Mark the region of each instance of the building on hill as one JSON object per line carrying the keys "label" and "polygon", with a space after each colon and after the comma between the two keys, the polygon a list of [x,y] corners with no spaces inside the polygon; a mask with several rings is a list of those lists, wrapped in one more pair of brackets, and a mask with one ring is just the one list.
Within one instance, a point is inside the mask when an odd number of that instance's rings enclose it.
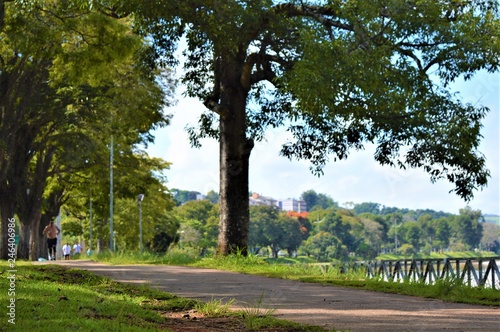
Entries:
{"label": "building on hill", "polygon": [[307,211],[307,205],[305,201],[304,200],[288,199],[280,202],[281,204],[281,210],[286,211],[294,211],[299,213]]}
{"label": "building on hill", "polygon": [[303,200],[289,199],[281,201],[270,197],[263,196],[257,193],[253,193],[249,198],[249,206],[275,206],[279,208],[279,210],[286,211],[294,211],[299,213],[307,211],[307,203]]}
{"label": "building on hill", "polygon": [[249,205],[252,206],[278,206],[278,202],[277,200],[270,197],[262,196],[261,195],[257,193],[253,193],[249,198]]}

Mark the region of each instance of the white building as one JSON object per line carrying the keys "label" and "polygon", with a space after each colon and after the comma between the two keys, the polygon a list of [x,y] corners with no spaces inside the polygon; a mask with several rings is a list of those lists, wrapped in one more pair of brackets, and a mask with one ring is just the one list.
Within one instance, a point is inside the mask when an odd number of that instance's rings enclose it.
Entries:
{"label": "white building", "polygon": [[295,211],[299,213],[308,211],[307,210],[307,205],[305,201],[304,200],[288,199],[280,202],[280,206],[281,210],[288,211]]}
{"label": "white building", "polygon": [[278,206],[278,201],[270,197],[263,196],[259,195],[261,194],[253,193],[251,197],[249,197],[249,205],[252,206]]}
{"label": "white building", "polygon": [[249,196],[249,206],[277,206],[280,210],[287,211],[306,212],[307,210],[307,206],[306,202],[302,200],[290,199],[280,201],[270,197],[262,196],[254,192],[250,198]]}

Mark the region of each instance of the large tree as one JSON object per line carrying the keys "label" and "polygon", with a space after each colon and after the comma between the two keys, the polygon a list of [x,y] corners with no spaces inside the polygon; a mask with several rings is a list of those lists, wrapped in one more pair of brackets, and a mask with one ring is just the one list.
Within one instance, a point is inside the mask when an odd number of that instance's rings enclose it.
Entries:
{"label": "large tree", "polygon": [[252,206],[250,209],[250,242],[254,250],[254,253],[258,253],[261,247],[269,247],[274,258],[277,258],[280,250],[286,250],[290,256],[300,245],[303,239],[308,237],[303,233],[301,224],[299,220],[284,212],[280,213],[277,207],[273,206]]}
{"label": "large tree", "polygon": [[117,14],[135,12],[137,26],[152,36],[159,56],[168,63],[176,62],[173,51],[184,35],[186,42],[183,83],[187,86],[186,95],[200,98],[208,110],[200,118],[199,127],[190,131],[194,146],[199,144],[199,137],[214,137],[220,141],[220,213],[218,252],[224,254],[247,249],[249,224],[248,187],[249,158],[255,141],[262,139],[265,128],[286,125],[295,139],[284,145],[281,152],[284,156],[311,160],[313,172],[321,173],[322,166],[331,158],[335,160],[346,158],[351,149],[362,149],[365,144],[372,143],[377,146],[374,158],[381,164],[404,168],[421,167],[430,174],[431,180],[446,179],[455,185],[455,192],[466,200],[472,198],[474,190],[485,186],[489,175],[483,155],[477,150],[480,139],[481,121],[488,110],[481,106],[465,104],[449,89],[450,83],[462,78],[468,79],[479,70],[496,71],[499,65],[500,45],[499,10],[497,1],[479,0],[462,1],[410,0],[395,1],[381,0],[366,1],[348,0],[302,1],[242,0],[200,0],[170,1],[131,0],[117,2],[115,10]]}
{"label": "large tree", "polygon": [[[99,146],[109,149],[104,144],[115,134],[116,146],[128,146],[153,140],[149,131],[157,125],[162,125],[168,122],[162,111],[168,90],[161,90],[159,76],[155,75],[147,45],[142,37],[133,33],[130,19],[117,19],[103,9],[76,7],[73,2],[54,1],[0,1],[0,134],[0,208],[2,223],[2,258],[6,255],[7,220],[17,214],[20,224],[19,258],[38,258],[37,242],[41,236],[40,227],[58,212],[68,176],[93,164]],[[50,182],[59,182],[60,186],[47,187]],[[48,213],[48,218],[43,218],[43,213]]]}
{"label": "large tree", "polygon": [[453,226],[453,230],[455,233],[456,239],[460,241],[465,245],[468,250],[475,249],[479,246],[483,233],[483,228],[484,218],[480,210],[473,210],[469,207],[467,207],[459,210],[459,215],[454,218]]}
{"label": "large tree", "polygon": [[200,249],[200,254],[203,255],[210,249],[216,247],[217,237],[218,206],[207,200],[190,200],[175,209],[176,216],[182,228],[181,235],[181,242],[185,241]]}

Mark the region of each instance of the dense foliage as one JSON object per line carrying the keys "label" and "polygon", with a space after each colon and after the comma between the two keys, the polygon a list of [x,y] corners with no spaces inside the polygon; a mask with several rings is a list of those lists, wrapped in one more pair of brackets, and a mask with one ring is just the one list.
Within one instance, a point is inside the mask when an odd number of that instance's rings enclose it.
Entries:
{"label": "dense foliage", "polygon": [[[323,209],[316,205],[310,213],[303,213],[280,211],[274,206],[250,206],[250,249],[255,254],[267,254],[275,258],[279,255],[306,255],[317,261],[324,261],[358,259],[372,259],[381,254],[396,254],[408,257],[430,254],[434,252],[486,250],[500,254],[500,224],[485,222],[481,212],[467,207],[454,214],[426,209],[416,210],[384,207],[376,203],[367,202],[359,204],[355,204],[352,209],[342,208],[335,204]],[[216,206],[207,200],[188,202],[176,209],[183,232],[180,239],[180,246],[196,248],[204,253],[215,250],[217,234],[216,224],[217,214]],[[313,193],[320,197],[331,198],[324,194],[316,194],[312,189],[302,195]]]}
{"label": "dense foliage", "polygon": [[[248,201],[249,160],[255,142],[263,139],[266,128],[286,126],[293,138],[282,147],[281,154],[287,157],[310,160],[312,172],[321,174],[325,162],[347,158],[350,150],[362,149],[367,143],[376,145],[375,160],[381,164],[402,168],[423,168],[433,181],[443,179],[452,183],[456,194],[466,200],[472,199],[475,191],[485,186],[489,175],[484,156],[478,149],[481,137],[481,122],[488,111],[486,107],[464,103],[450,86],[459,79],[468,79],[481,70],[496,72],[500,65],[499,3],[492,0],[449,1],[422,0],[388,1],[327,0],[289,1],[255,0],[126,1],[38,0],[0,0],[0,112],[0,211],[2,215],[2,256],[6,255],[6,223],[15,214],[19,215],[21,240],[18,251],[22,257],[33,256],[40,239],[40,227],[57,213],[71,191],[87,196],[90,180],[95,181],[100,197],[96,206],[104,231],[106,151],[116,145],[117,165],[124,166],[117,198],[127,200],[122,209],[128,212],[135,196],[148,190],[143,184],[124,186],[145,174],[152,176],[166,167],[141,155],[136,146],[153,141],[150,130],[169,123],[161,108],[169,104],[168,97],[172,86],[168,71],[158,70],[179,63],[175,49],[185,40],[183,82],[187,96],[199,98],[206,108],[198,127],[189,129],[192,145],[199,146],[200,138],[211,137],[220,141],[220,174],[218,252],[224,255],[238,251],[247,252],[250,244],[250,211]],[[338,209],[324,217],[329,222],[317,233],[338,244],[327,250],[344,257],[357,247],[356,241],[348,237],[359,230],[355,216]],[[459,218],[465,245],[471,247],[477,243],[481,227],[468,224],[468,218]],[[333,204],[317,196],[318,212]],[[150,172],[132,172],[133,167],[149,165]],[[414,239],[421,235],[417,227],[406,231]],[[292,250],[296,245],[289,242],[280,246]],[[278,216],[286,230],[288,225],[283,216]],[[406,246],[419,246],[415,239]],[[158,189],[158,183],[152,179],[152,188]],[[272,245],[282,241],[275,238]]]}
{"label": "dense foliage", "polygon": [[[150,190],[157,190],[163,181],[158,175],[169,166],[166,162],[149,158],[140,148],[154,141],[150,130],[169,124],[169,116],[162,111],[164,107],[172,104],[172,90],[174,83],[168,70],[159,70],[152,59],[153,50],[143,37],[134,33],[130,18],[118,19],[107,10],[70,1],[13,1],[0,1],[0,166],[0,209],[2,220],[2,257],[6,258],[7,232],[6,221],[16,216],[19,237],[18,258],[38,259],[46,248],[41,231],[59,212],[62,205],[67,204],[66,212],[73,216],[77,225],[88,209],[90,197],[93,189],[94,215],[97,227],[109,217],[110,167],[116,168],[117,182],[117,198],[134,200],[137,194]],[[94,228],[94,236],[110,242],[104,226]],[[110,149],[115,151],[115,165],[110,165]],[[70,226],[68,234],[78,234],[78,227]],[[169,208],[168,198],[163,198],[163,209]],[[146,234],[148,240],[150,232],[147,227]]]}
{"label": "dense foliage", "polygon": [[327,161],[347,158],[351,150],[362,149],[367,143],[376,145],[375,160],[381,164],[402,168],[422,168],[434,182],[442,179],[453,183],[455,194],[468,201],[476,191],[486,185],[489,173],[485,165],[485,158],[479,150],[481,122],[488,110],[484,106],[465,104],[449,85],[460,79],[468,79],[481,70],[496,72],[500,64],[499,3],[491,0],[449,1],[423,0],[386,1],[330,0],[277,1],[267,0],[232,0],[148,1],[128,0],[114,2],[116,15],[133,15],[137,29],[151,37],[158,58],[168,65],[179,63],[174,49],[185,41],[182,83],[186,85],[186,95],[198,98],[207,108],[199,120],[199,126],[189,130],[192,145],[200,147],[200,138],[211,137],[220,141],[220,228],[217,251],[223,255],[240,250],[246,253],[249,245],[250,212],[247,204],[249,161],[255,141],[263,140],[266,128],[286,126],[293,137],[282,146],[281,154],[289,158],[305,159],[311,162],[311,171],[320,174]]}

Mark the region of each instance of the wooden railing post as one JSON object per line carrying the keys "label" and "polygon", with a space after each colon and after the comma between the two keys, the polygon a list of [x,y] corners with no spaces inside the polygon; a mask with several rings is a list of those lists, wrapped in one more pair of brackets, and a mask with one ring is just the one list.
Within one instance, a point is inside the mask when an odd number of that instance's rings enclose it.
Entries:
{"label": "wooden railing post", "polygon": [[[485,271],[483,265],[485,260],[482,258],[456,258],[434,259],[416,259],[392,260],[369,262],[366,267],[366,274],[368,278],[381,277],[385,280],[392,281],[407,280],[411,282],[423,282],[427,284],[433,284],[440,279],[450,278],[459,279],[470,287],[474,285],[478,287],[490,286],[487,284],[491,279],[491,287],[495,289],[500,287],[496,286],[500,279],[500,272],[496,262],[500,257],[489,258],[489,263]],[[463,271],[461,267],[461,261],[464,261]],[[474,263],[478,262],[477,271]]]}

